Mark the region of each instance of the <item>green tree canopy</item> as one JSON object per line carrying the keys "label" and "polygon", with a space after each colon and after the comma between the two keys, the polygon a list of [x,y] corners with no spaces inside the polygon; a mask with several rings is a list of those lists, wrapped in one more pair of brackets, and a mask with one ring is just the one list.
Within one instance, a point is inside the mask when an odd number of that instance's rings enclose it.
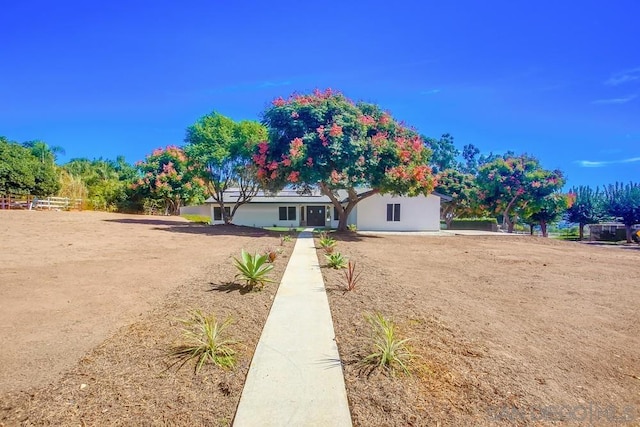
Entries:
{"label": "green tree canopy", "polygon": [[584,226],[588,224],[594,224],[603,220],[606,216],[603,194],[597,186],[595,190],[587,186],[573,187],[569,192],[572,196],[574,200],[572,205],[567,209],[567,221],[578,224],[579,228],[579,238],[581,241],[584,237]]}
{"label": "green tree canopy", "polygon": [[[330,198],[339,215],[339,230],[346,229],[348,215],[358,202],[376,193],[387,193],[412,196],[429,194],[436,184],[429,165],[430,151],[417,133],[405,127],[375,105],[361,102],[357,103],[329,89],[323,92],[317,90],[311,94],[294,94],[287,99],[277,98],[263,114],[263,122],[269,133],[269,141],[259,144],[253,159],[258,168],[258,176],[268,189],[277,190],[289,185],[302,187],[307,186],[317,187]],[[346,190],[348,196],[343,207],[337,190]],[[358,192],[357,188],[367,188],[367,191]]]}
{"label": "green tree canopy", "polygon": [[540,225],[543,237],[548,237],[548,231],[547,226],[561,219],[563,215],[573,202],[573,196],[558,192],[554,192],[544,197],[530,199],[523,208],[521,208],[524,221],[532,225],[536,224]]}
{"label": "green tree canopy", "polygon": [[0,194],[31,194],[37,196],[48,196],[56,194],[60,186],[57,173],[56,166],[51,162],[41,162],[40,158],[36,157],[31,149],[15,142],[10,141],[4,137],[0,137]]}
{"label": "green tree canopy", "polygon": [[454,137],[447,133],[442,135],[439,140],[429,137],[421,136],[427,146],[432,152],[431,160],[430,162],[434,173],[438,173],[447,169],[459,169],[459,165],[457,159],[461,152],[454,146]]}
{"label": "green tree canopy", "polygon": [[640,183],[635,183],[631,182],[626,184],[616,182],[605,187],[604,191],[605,203],[605,207],[607,214],[619,220],[625,225],[627,242],[632,243],[632,226],[636,224],[640,223]]}
{"label": "green tree canopy", "polygon": [[467,174],[455,169],[446,169],[439,173],[437,177],[438,184],[436,190],[440,193],[452,197],[452,201],[443,203],[441,207],[441,217],[445,221],[449,229],[454,218],[466,216],[466,217],[483,215],[478,202],[478,190],[475,182],[475,178],[472,174]]}
{"label": "green tree canopy", "polygon": [[479,195],[486,208],[503,216],[503,225],[507,227],[509,232],[513,232],[513,222],[511,216],[514,210],[523,207],[529,201],[539,200],[559,190],[565,183],[562,172],[558,170],[551,171],[543,169],[538,160],[525,154],[516,157],[508,154],[480,167],[476,181],[479,189]]}
{"label": "green tree canopy", "polygon": [[[225,223],[230,223],[238,207],[250,201],[259,189],[251,156],[257,143],[267,138],[267,131],[260,123],[253,121],[242,121],[238,123],[225,116],[213,112],[204,116],[187,129],[185,140],[186,144],[185,151],[199,175],[205,182],[208,195],[218,202]],[[231,186],[238,190],[239,197],[233,201],[233,206],[227,215],[224,194]]]}

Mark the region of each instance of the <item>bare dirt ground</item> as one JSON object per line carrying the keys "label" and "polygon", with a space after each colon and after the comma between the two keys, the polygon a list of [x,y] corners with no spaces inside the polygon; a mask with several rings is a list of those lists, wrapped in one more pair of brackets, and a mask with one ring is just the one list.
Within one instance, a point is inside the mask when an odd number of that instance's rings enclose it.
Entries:
{"label": "bare dirt ground", "polygon": [[[293,245],[287,243],[272,275],[276,280],[261,292],[245,292],[233,282],[235,271],[231,261],[242,249],[261,251],[268,246],[280,246],[279,234],[241,227],[210,227],[191,224],[180,218],[139,216],[86,212],[0,211],[0,425],[228,425],[234,414],[251,358]],[[174,361],[166,356],[171,346],[181,340],[181,324],[177,321],[195,309],[214,314],[222,320],[231,315],[234,321],[229,334],[237,341],[238,361],[236,369],[227,371],[206,365],[196,376],[190,365],[180,370],[166,368]]]}
{"label": "bare dirt ground", "polygon": [[[323,268],[341,357],[345,363],[345,377],[352,416],[356,426],[515,425],[640,425],[640,247],[602,247],[530,237],[485,237],[357,236],[346,234],[339,237],[338,250],[356,262],[362,274],[359,289],[348,293],[341,292],[342,272]],[[378,311],[397,322],[401,337],[407,338],[414,355],[411,376],[391,376],[379,370],[369,374],[358,363],[371,350],[370,329],[362,314]]]}

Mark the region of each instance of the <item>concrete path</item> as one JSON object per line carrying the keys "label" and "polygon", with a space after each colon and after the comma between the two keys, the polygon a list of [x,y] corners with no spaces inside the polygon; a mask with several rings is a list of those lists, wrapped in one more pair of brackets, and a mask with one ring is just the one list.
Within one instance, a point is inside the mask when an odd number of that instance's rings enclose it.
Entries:
{"label": "concrete path", "polygon": [[341,365],[337,348],[330,311],[311,231],[307,229],[299,235],[258,344],[250,367],[233,424],[237,427],[272,426],[352,426]]}

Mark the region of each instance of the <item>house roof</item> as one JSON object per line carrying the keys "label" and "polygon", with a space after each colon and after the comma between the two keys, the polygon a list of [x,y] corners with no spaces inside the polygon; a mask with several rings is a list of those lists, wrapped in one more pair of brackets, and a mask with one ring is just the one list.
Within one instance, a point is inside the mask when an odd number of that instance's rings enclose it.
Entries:
{"label": "house roof", "polygon": [[[252,199],[250,203],[272,203],[283,204],[287,203],[302,204],[331,204],[331,200],[328,196],[320,194],[319,190],[315,190],[309,195],[300,195],[295,190],[289,189],[284,189],[274,195],[260,190]],[[239,197],[239,189],[230,189],[224,193],[225,199],[225,203],[235,203]],[[338,198],[342,201],[346,201],[348,195],[346,190],[338,190]],[[449,201],[453,198],[434,192],[432,194],[444,200]],[[204,202],[207,203],[218,203],[211,197]],[[363,188],[359,192],[367,191],[369,189]]]}

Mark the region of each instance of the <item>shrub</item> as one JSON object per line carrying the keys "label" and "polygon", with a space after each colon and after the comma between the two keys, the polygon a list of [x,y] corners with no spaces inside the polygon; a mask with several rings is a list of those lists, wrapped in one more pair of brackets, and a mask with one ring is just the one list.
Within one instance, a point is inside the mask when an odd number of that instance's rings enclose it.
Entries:
{"label": "shrub", "polygon": [[273,265],[267,264],[268,256],[264,254],[262,255],[257,254],[253,255],[250,254],[243,249],[241,253],[241,260],[234,257],[235,265],[239,272],[235,277],[244,280],[249,288],[253,289],[256,285],[260,285],[260,289],[265,285],[263,284],[273,281],[266,276],[274,267]]}
{"label": "shrub", "polygon": [[355,289],[355,287],[359,281],[361,273],[355,273],[356,262],[349,261],[347,266],[347,270],[345,272],[345,281],[346,291],[351,291]]}
{"label": "shrub", "polygon": [[334,252],[336,253],[331,253],[324,256],[326,257],[328,266],[332,268],[337,269],[345,268],[347,262],[346,258],[344,258],[342,254],[338,252]]}
{"label": "shrub", "polygon": [[172,350],[171,355],[178,358],[177,364],[182,361],[178,369],[179,369],[191,360],[196,359],[196,364],[194,369],[196,373],[200,370],[203,364],[208,361],[219,367],[228,368],[233,368],[235,365],[235,351],[229,346],[236,342],[225,338],[225,331],[232,322],[231,318],[227,318],[224,322],[220,323],[217,321],[214,315],[205,316],[200,310],[196,310],[191,313],[191,317],[185,320],[181,320],[184,326],[183,331],[183,337],[186,342],[176,346]]}
{"label": "shrub", "polygon": [[356,232],[357,230],[357,225],[355,224],[348,224],[347,227],[348,230],[352,232]]}
{"label": "shrub", "polygon": [[395,325],[392,320],[387,319],[380,313],[377,312],[372,315],[365,315],[365,318],[372,327],[373,331],[373,352],[365,357],[362,362],[363,363],[386,369],[393,374],[399,367],[404,373],[409,373],[407,365],[413,356],[405,345],[408,339],[399,339],[395,330]]}

